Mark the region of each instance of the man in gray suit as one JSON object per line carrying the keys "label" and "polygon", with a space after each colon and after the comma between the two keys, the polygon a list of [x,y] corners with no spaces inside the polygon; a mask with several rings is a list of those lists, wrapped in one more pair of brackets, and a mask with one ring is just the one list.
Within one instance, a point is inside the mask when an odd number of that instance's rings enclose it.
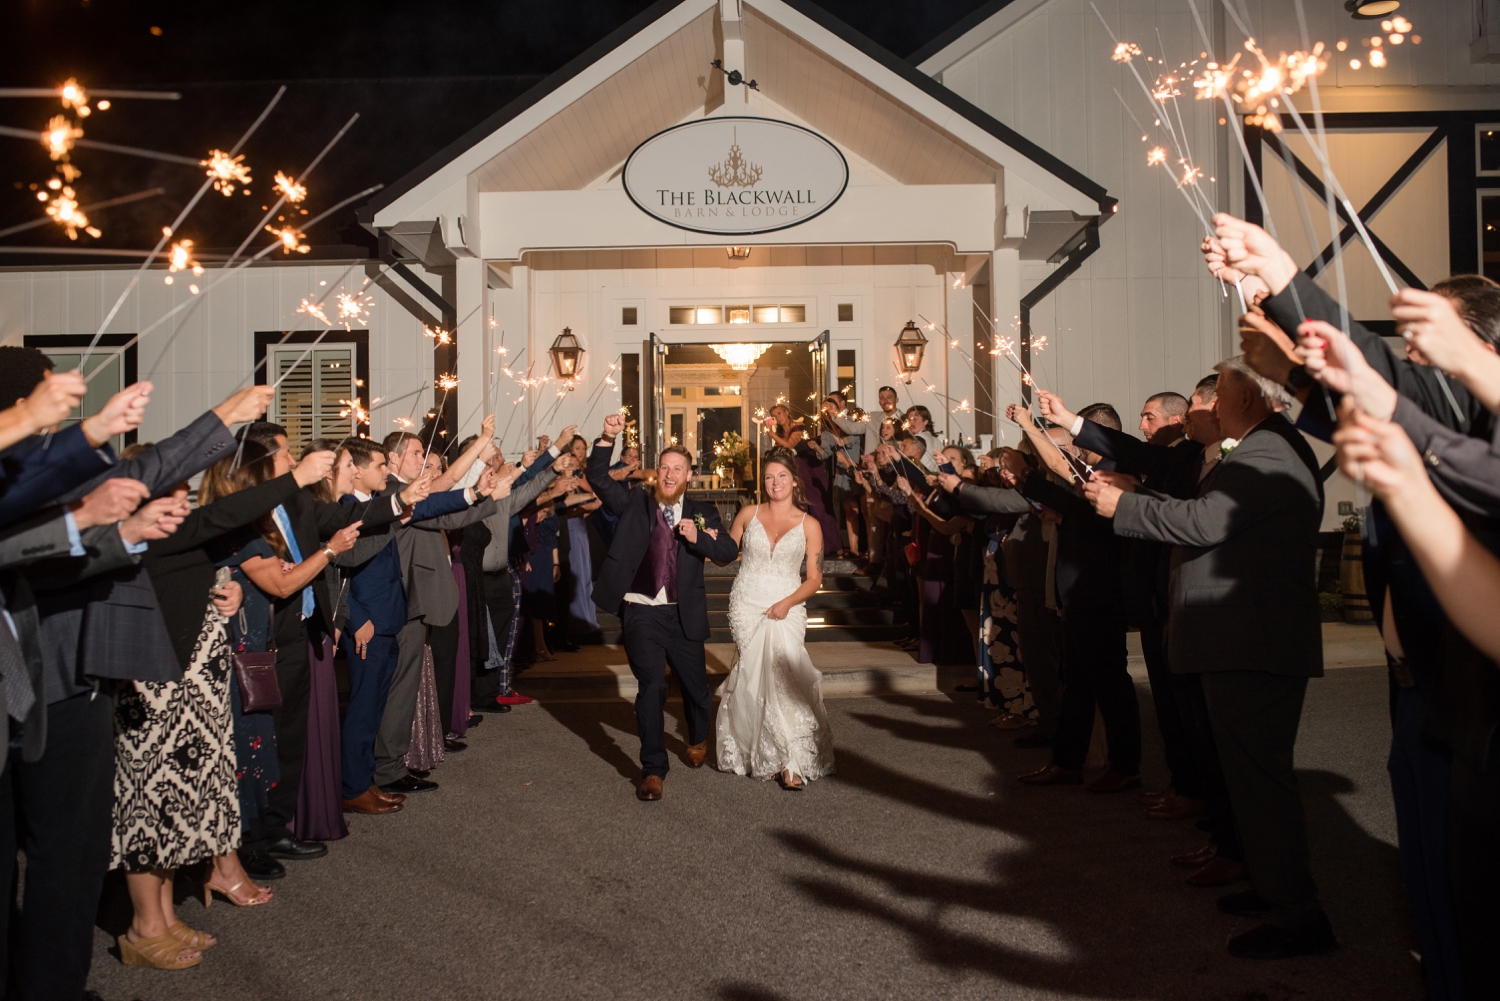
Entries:
{"label": "man in gray suit", "polygon": [[1252,889],[1220,898],[1220,911],[1263,920],[1260,926],[1229,939],[1230,953],[1245,958],[1272,958],[1325,953],[1337,947],[1332,928],[1319,903],[1309,863],[1304,812],[1293,770],[1293,751],[1308,679],[1322,675],[1321,616],[1313,572],[1323,497],[1317,461],[1305,440],[1277,410],[1284,398],[1279,386],[1254,373],[1239,356],[1218,365],[1217,408],[1225,455],[1204,475],[1195,499],[1176,499],[1144,490],[1128,493],[1098,477],[1087,485],[1085,494],[1120,536],[1172,544],[1167,649],[1171,671],[1199,674]]}
{"label": "man in gray suit", "polygon": [[[478,497],[468,510],[402,526],[395,535],[408,603],[408,622],[397,637],[398,661],[375,745],[376,763],[374,782],[383,792],[404,794],[436,789],[437,783],[410,774],[405,765],[420,682],[424,644],[432,647],[434,660],[452,661],[457,656],[459,595],[446,530],[462,528],[495,516],[501,508],[493,497]],[[387,490],[399,490],[422,473],[428,451],[419,437],[408,432],[394,432],[384,442],[392,471]],[[524,489],[517,494],[533,496],[557,475],[553,470],[531,482],[541,481],[534,492]],[[440,707],[445,729],[451,706]],[[457,751],[463,746],[450,741],[449,748]]]}
{"label": "man in gray suit", "polygon": [[0,877],[0,888],[14,904],[17,850],[27,855],[24,898],[19,909],[9,905],[0,914],[0,987],[8,983],[11,997],[80,997],[87,979],[93,948],[93,922],[109,857],[114,766],[112,701],[108,693],[52,698],[53,671],[44,659],[39,618],[31,587],[77,590],[85,578],[135,564],[146,541],[167,537],[187,512],[179,500],[170,496],[138,508],[148,491],[139,481],[114,478],[100,485],[76,503],[48,508],[0,532],[0,567],[26,566],[23,572],[0,570],[5,622],[0,622],[0,667],[4,673],[1,735],[12,719],[21,720],[20,749],[8,751],[0,783],[0,857],[11,860]]}

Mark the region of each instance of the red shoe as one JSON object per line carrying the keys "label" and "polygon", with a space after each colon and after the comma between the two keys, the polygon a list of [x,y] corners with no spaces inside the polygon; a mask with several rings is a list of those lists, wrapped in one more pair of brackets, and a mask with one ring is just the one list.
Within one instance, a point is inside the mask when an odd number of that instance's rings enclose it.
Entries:
{"label": "red shoe", "polygon": [[528,704],[534,702],[533,698],[513,692],[509,695],[501,696],[496,697],[495,701],[501,705],[517,705]]}

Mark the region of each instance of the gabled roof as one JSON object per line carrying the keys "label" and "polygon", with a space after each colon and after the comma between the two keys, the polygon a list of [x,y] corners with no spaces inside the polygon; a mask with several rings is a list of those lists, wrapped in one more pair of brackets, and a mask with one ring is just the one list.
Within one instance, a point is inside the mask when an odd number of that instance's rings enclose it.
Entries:
{"label": "gabled roof", "polygon": [[[895,103],[979,155],[1016,171],[1039,188],[1077,192],[1065,201],[1090,203],[1107,218],[1116,202],[1103,187],[807,0],[761,0],[745,3],[744,16],[764,18],[845,67],[886,100]],[[717,0],[660,0],[514,101],[505,106],[382,192],[360,213],[360,221],[371,227],[384,212],[388,221],[419,206],[484,165],[597,88],[605,86],[626,67],[715,10]],[[748,76],[757,76],[756,53],[747,52]],[[777,94],[763,87],[768,100],[779,103]]]}

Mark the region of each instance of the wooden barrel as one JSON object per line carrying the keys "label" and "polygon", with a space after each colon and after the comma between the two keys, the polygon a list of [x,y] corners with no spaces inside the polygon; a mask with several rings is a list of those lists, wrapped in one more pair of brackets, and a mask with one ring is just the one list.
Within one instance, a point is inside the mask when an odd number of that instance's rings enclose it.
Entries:
{"label": "wooden barrel", "polygon": [[1363,623],[1373,621],[1373,616],[1365,585],[1363,570],[1361,537],[1359,532],[1345,532],[1340,571],[1340,588],[1342,596],[1342,612],[1345,623]]}

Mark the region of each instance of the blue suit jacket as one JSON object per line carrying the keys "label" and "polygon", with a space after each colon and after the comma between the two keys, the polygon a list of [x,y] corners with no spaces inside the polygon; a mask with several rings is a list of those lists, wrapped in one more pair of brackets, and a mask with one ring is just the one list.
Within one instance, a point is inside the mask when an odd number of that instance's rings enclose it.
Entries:
{"label": "blue suit jacket", "polygon": [[110,468],[114,461],[113,453],[107,445],[96,449],[89,444],[79,424],[52,435],[33,435],[0,454],[0,526],[4,526],[54,501]]}
{"label": "blue suit jacket", "polygon": [[[408,603],[403,584],[403,572],[393,530],[388,543],[366,562],[348,572],[349,586],[348,601],[349,613],[348,626],[351,632],[360,628],[367,622],[374,622],[376,635],[396,636],[408,621]],[[412,514],[412,520],[420,521],[466,509],[468,505],[463,491],[448,491],[431,495],[417,504]],[[364,503],[352,494],[339,498],[342,504]]]}

